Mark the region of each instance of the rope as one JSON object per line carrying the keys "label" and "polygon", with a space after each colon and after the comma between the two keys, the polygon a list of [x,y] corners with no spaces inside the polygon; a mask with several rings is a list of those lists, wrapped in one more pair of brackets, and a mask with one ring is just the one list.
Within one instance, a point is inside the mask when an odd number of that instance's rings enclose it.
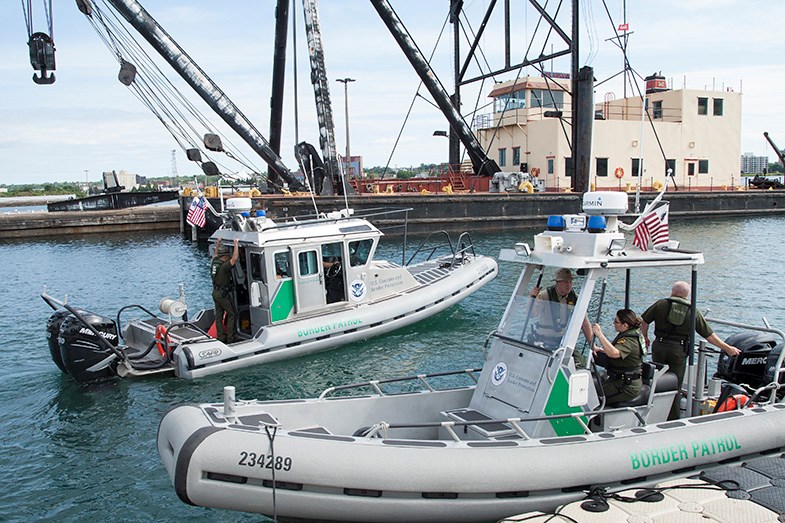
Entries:
{"label": "rope", "polygon": [[248,157],[237,148],[227,136],[215,128],[204,114],[174,85],[142,47],[127,28],[122,18],[103,0],[107,14],[95,4],[88,19],[98,35],[120,64],[131,63],[137,68],[137,76],[128,88],[157,118],[184,151],[190,148],[198,149],[208,160],[218,164],[226,171],[234,170],[223,163],[213,160],[201,145],[201,133],[206,132],[220,136],[226,156],[264,178],[259,169]]}
{"label": "rope", "polygon": [[[277,433],[278,427],[274,426],[271,434],[269,425],[265,425],[265,429],[270,445],[270,452],[273,465],[275,462],[274,440]],[[272,475],[272,490],[273,512],[273,521],[277,522],[276,488],[276,479],[275,466],[271,467]]]}

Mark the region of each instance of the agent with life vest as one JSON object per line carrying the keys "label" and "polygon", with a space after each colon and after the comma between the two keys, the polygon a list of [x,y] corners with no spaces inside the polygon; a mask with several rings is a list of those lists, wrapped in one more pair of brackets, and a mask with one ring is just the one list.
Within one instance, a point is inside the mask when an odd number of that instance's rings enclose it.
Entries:
{"label": "agent with life vest", "polygon": [[[642,321],[641,329],[646,346],[650,345],[648,330],[649,324],[655,323],[654,333],[655,338],[651,345],[652,362],[666,364],[676,375],[680,386],[684,378],[690,333],[690,313],[691,305],[689,299],[691,291],[690,285],[683,281],[678,281],[673,284],[670,298],[658,300],[641,315]],[[700,311],[696,311],[696,331],[710,343],[718,347],[731,356],[736,356],[740,353],[739,349],[726,343],[717,336],[708,325]],[[679,398],[677,394],[671,409],[669,420],[679,418]]]}
{"label": "agent with life vest", "polygon": [[[217,340],[226,343],[231,343],[235,341],[236,323],[236,311],[231,297],[232,289],[232,270],[239,257],[238,239],[234,239],[234,247],[230,258],[228,247],[221,244],[220,237],[216,243],[214,254],[210,269],[213,285],[213,290],[212,294],[214,305],[216,324]],[[222,321],[226,313],[226,328]]]}
{"label": "agent with life vest", "polygon": [[[563,334],[574,306],[577,301],[577,295],[573,289],[573,275],[569,268],[561,268],[556,271],[554,285],[541,289],[535,286],[530,293],[530,297],[536,299],[539,306],[532,310],[531,317],[538,317],[535,331],[538,339],[545,341],[549,348],[556,348]],[[592,329],[587,317],[583,319],[582,330],[588,341],[592,338]]]}
{"label": "agent with life vest", "polygon": [[605,336],[599,324],[593,324],[592,329],[600,346],[594,345],[593,351],[596,356],[603,355],[608,358],[598,358],[598,363],[606,368],[607,374],[602,383],[606,399],[606,406],[612,407],[620,403],[632,400],[638,395],[642,386],[642,364],[644,352],[644,344],[640,330],[641,320],[631,309],[622,309],[617,311],[616,315],[613,321],[613,326],[617,334],[612,342]]}

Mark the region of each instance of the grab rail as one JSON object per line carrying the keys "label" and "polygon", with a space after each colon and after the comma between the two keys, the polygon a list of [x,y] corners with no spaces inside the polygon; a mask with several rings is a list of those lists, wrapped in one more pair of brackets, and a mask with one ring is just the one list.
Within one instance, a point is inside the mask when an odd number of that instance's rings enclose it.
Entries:
{"label": "grab rail", "polygon": [[[457,264],[459,260],[462,261],[465,255],[470,252],[472,256],[476,256],[473,243],[471,236],[468,232],[462,232],[459,236],[455,246],[454,246],[448,233],[443,230],[439,230],[430,233],[420,244],[414,252],[404,264],[406,266],[410,265],[417,255],[423,252],[428,252],[426,261],[431,260],[436,252],[444,247],[448,247],[451,254],[451,259],[450,266],[453,267]],[[434,245],[428,245],[432,238],[437,235],[444,235],[445,238],[443,243],[438,243]]]}
{"label": "grab rail", "polygon": [[444,428],[456,442],[462,441],[452,427],[490,425],[504,423],[508,424],[525,440],[532,440],[520,426],[520,422],[528,422],[547,421],[573,418],[582,426],[585,434],[592,434],[588,425],[582,418],[592,419],[597,416],[617,412],[632,412],[638,419],[641,425],[645,425],[645,421],[637,410],[633,407],[620,407],[589,412],[579,412],[532,417],[523,419],[519,417],[502,419],[494,419],[470,421],[449,421],[403,424],[392,424],[382,421],[373,425],[362,437],[368,438],[373,437],[381,431],[391,429]]}
{"label": "grab rail", "polygon": [[[422,251],[424,252],[430,250],[430,252],[427,256],[426,261],[430,260],[438,249],[448,246],[454,258],[455,254],[455,251],[451,240],[448,233],[444,230],[440,230],[429,233],[424,240],[423,239],[417,248],[405,264],[407,266],[412,263],[413,259]],[[434,245],[427,245],[431,240],[432,237],[438,235],[444,235],[445,237],[444,243],[438,243]]]}
{"label": "grab rail", "polygon": [[381,397],[386,395],[379,386],[381,384],[387,384],[401,382],[418,380],[425,386],[428,391],[433,392],[436,390],[426,380],[430,378],[467,374],[476,384],[478,380],[474,373],[481,371],[481,368],[475,368],[464,370],[415,375],[398,378],[383,379],[331,387],[324,390],[317,399],[317,401],[323,400],[330,394],[337,391],[346,390],[355,388],[372,387]]}

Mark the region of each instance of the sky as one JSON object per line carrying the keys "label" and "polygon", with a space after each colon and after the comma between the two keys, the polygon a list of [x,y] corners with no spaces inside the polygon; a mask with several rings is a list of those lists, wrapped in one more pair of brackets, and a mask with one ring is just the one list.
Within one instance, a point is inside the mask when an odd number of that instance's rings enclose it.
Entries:
{"label": "sky", "polygon": [[[180,176],[201,174],[200,166],[188,161],[182,149],[153,114],[117,78],[119,63],[72,0],[55,0],[53,16],[54,38],[57,49],[56,83],[46,86],[34,85],[28,56],[27,29],[20,1],[5,0],[0,3],[0,152],[3,165],[0,184],[99,180],[103,171],[122,170],[148,177],[171,176],[174,164]],[[782,34],[785,2],[768,0],[627,0],[626,15],[631,34],[627,51],[632,68],[642,76],[661,71],[674,88],[733,90],[742,93],[742,151],[777,159],[762,134],[766,130],[781,149],[785,145],[785,38]],[[337,151],[343,155],[346,147],[344,86],[334,79],[353,78],[348,88],[351,155],[361,155],[365,166],[402,167],[447,161],[447,140],[432,133],[448,126],[423,87],[416,98],[419,79],[368,0],[321,0],[319,14],[334,117]],[[274,31],[274,0],[140,0],[146,9],[224,91],[268,139]],[[447,0],[389,0],[423,52],[433,56],[434,70],[445,85],[452,85],[451,28],[440,35],[449,5]],[[289,56],[281,157],[293,171],[295,134],[318,147],[318,129],[308,71],[304,25],[297,19],[298,121],[294,121],[293,62]],[[602,1],[581,0],[581,65],[591,65],[598,81],[611,77],[622,69],[622,54],[606,40],[614,35]],[[513,63],[523,59],[530,35],[536,39],[530,57],[558,41],[542,41],[543,29],[535,31],[536,15],[524,0],[513,0]],[[478,104],[480,113],[488,113],[490,83],[463,87],[464,114]],[[498,16],[492,19],[483,42],[487,61],[499,65],[502,55]],[[220,130],[223,124],[164,63],[166,74]],[[228,130],[222,130],[258,171],[267,165]],[[601,100],[611,91],[620,99],[622,91],[620,76],[597,87],[594,100]],[[476,30],[489,0],[464,0]],[[33,0],[33,31],[48,31],[42,0]],[[622,22],[624,0],[605,0],[615,24]],[[216,159],[223,171],[238,171],[244,166],[224,157]],[[566,57],[549,65],[554,71],[570,72],[570,63]],[[495,78],[499,81],[515,79],[516,71]],[[530,67],[519,74],[539,74]],[[568,14],[568,1],[559,18]],[[303,7],[296,1],[299,18]]]}

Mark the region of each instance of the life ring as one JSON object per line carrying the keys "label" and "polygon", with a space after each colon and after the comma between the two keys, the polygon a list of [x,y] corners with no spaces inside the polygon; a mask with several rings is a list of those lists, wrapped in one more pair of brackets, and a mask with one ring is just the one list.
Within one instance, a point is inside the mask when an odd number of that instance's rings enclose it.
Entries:
{"label": "life ring", "polygon": [[155,334],[156,345],[160,355],[163,357],[167,357],[167,348],[171,343],[171,339],[166,333],[166,327],[162,324],[160,324],[156,327]]}
{"label": "life ring", "polygon": [[518,186],[518,190],[522,192],[526,192],[530,194],[534,193],[534,188],[532,183],[528,181],[524,181]]}
{"label": "life ring", "polygon": [[617,167],[614,172],[614,174],[617,179],[621,179],[624,175],[624,169],[621,167]]}
{"label": "life ring", "polygon": [[716,412],[723,412],[741,409],[748,403],[750,399],[747,395],[743,394],[736,394],[729,397],[718,407]]}
{"label": "life ring", "polygon": [[661,191],[664,186],[663,182],[662,182],[658,180],[654,180],[652,184],[652,189],[656,190],[657,191]]}
{"label": "life ring", "polygon": [[534,177],[538,177],[539,173],[540,173],[540,169],[536,167],[533,167],[530,172],[530,174]]}
{"label": "life ring", "polygon": [[365,187],[368,192],[373,192],[373,188],[374,188],[373,184],[368,183]]}

